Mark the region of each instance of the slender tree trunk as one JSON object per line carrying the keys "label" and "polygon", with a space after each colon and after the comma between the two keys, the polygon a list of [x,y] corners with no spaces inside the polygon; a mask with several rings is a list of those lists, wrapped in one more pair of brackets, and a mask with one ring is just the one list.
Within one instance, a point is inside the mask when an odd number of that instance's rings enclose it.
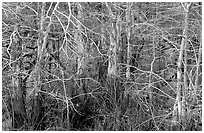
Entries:
{"label": "slender tree trunk", "polygon": [[[43,33],[45,17],[45,10],[46,2],[44,2],[43,4],[42,2],[42,7],[39,3],[39,15],[40,21],[38,34],[37,47],[38,45],[37,56],[37,61],[35,69],[36,73],[36,79],[35,86],[37,86],[37,87],[36,94],[35,93],[33,99],[33,103],[32,107],[34,110],[33,115],[34,113],[34,130],[42,130],[45,128],[41,126],[43,125],[42,119],[44,116],[42,105],[43,107],[42,102],[44,98],[44,94],[42,97],[41,93],[37,93],[40,90],[41,90],[41,76],[40,71],[41,63],[40,63],[42,59],[44,49],[46,45],[47,44],[43,42]],[[40,8],[41,6],[41,10],[40,12]],[[44,43],[44,47],[43,45]],[[35,95],[37,94],[37,96]]]}
{"label": "slender tree trunk", "polygon": [[131,53],[130,38],[130,18],[131,20],[130,15],[130,3],[127,3],[126,16],[126,27],[127,41],[127,64],[126,75],[126,79],[129,80],[130,78],[130,64],[131,66],[130,62],[131,58]]}
{"label": "slender tree trunk", "polygon": [[[202,35],[201,37],[202,33],[201,32],[200,37],[200,44],[199,51],[196,64],[196,69],[195,84],[194,91],[193,102],[191,103],[195,103],[196,99],[197,92],[199,88],[199,73],[202,73],[198,71],[200,71],[200,66],[201,68],[200,64],[202,59]],[[199,14],[202,15],[202,3],[201,2],[199,3],[200,7],[199,10]],[[200,31],[202,31],[201,29]]]}
{"label": "slender tree trunk", "polygon": [[[113,21],[115,20],[112,20],[111,25],[110,41],[110,44],[108,52],[107,52],[109,60],[108,61],[108,76],[113,77],[111,76],[115,77],[116,75],[117,70],[116,59],[117,59],[116,54],[117,46],[116,42],[116,38],[115,25]],[[108,7],[109,15],[110,13],[113,18],[114,16],[109,5],[107,4],[109,3],[106,3],[107,9]]]}
{"label": "slender tree trunk", "polygon": [[200,45],[199,50],[198,57],[196,65],[196,71],[195,82],[195,86],[193,91],[194,91],[193,99],[192,103],[195,104],[196,100],[197,90],[198,92],[199,86],[199,79],[200,75],[198,75],[202,72],[199,72],[200,70],[201,65],[200,65],[202,57],[202,39],[200,39]]}
{"label": "slender tree trunk", "polygon": [[108,63],[108,75],[111,76],[116,76],[117,69],[116,62],[116,42],[112,35],[110,35],[110,45],[108,53],[109,58]]}
{"label": "slender tree trunk", "polygon": [[82,27],[80,23],[82,20],[83,15],[81,6],[78,2],[76,6],[77,14],[77,20],[78,18],[77,22],[76,20],[77,26],[75,30],[75,37],[74,35],[76,44],[77,55],[78,53],[77,58],[77,72],[79,75],[82,74],[83,65],[84,57],[84,49],[82,35]]}
{"label": "slender tree trunk", "polygon": [[[120,14],[117,15],[116,26],[116,32],[117,30],[116,38],[116,42],[118,47],[117,48],[119,54],[120,52],[120,54],[117,55],[117,62],[121,63],[122,61],[120,59],[121,54],[120,56],[122,50],[122,49],[120,41],[121,37],[121,27],[122,29],[121,24]],[[121,94],[123,91],[121,86],[120,86],[116,88],[116,92],[115,92],[116,94],[115,99],[116,97],[116,101],[117,103],[119,99]],[[122,69],[121,65],[119,65],[118,68],[118,75],[120,73]],[[122,81],[120,80],[116,82],[118,82],[118,83]]]}
{"label": "slender tree trunk", "polygon": [[[112,21],[111,24],[110,43],[109,49],[107,53],[109,59],[108,60],[108,79],[111,85],[111,90],[110,90],[112,95],[114,99],[115,105],[116,103],[117,104],[116,97],[117,90],[116,86],[117,82],[117,77],[116,79],[117,73],[117,42],[118,37],[117,34],[117,25],[119,20],[117,19],[115,24],[115,20],[113,19],[115,16],[112,11],[110,6],[109,6],[107,2],[106,5],[108,9],[109,13],[113,18],[110,20]],[[120,130],[120,118],[119,120],[120,114],[118,106],[116,105],[115,112],[115,129],[116,131]]]}
{"label": "slender tree trunk", "polygon": [[[35,70],[36,75],[36,79],[35,86],[37,86],[36,92],[41,91],[47,91],[44,89],[46,88],[42,86],[41,81],[41,64],[43,57],[45,53],[46,46],[48,41],[48,37],[51,27],[52,23],[51,22],[51,18],[49,21],[47,27],[45,27],[47,22],[46,17],[46,2],[43,2],[42,5],[39,4],[39,14],[40,22],[39,27],[37,44],[38,48],[37,55],[37,61],[36,66],[34,72]],[[36,93],[37,95],[37,97],[33,99],[37,100],[36,104],[33,105],[33,108],[40,108],[36,110],[36,113],[34,110],[34,114],[36,118],[35,125],[34,125],[37,130],[44,130],[45,128],[44,122],[45,120],[44,112],[44,108],[42,104],[44,100],[45,96],[43,93]],[[57,3],[54,8],[53,13],[54,11],[58,5],[58,3]],[[40,12],[40,8],[41,6],[41,11]]]}
{"label": "slender tree trunk", "polygon": [[14,70],[16,74],[16,75],[12,77],[14,93],[12,99],[13,117],[13,122],[12,120],[13,126],[13,128],[19,129],[17,128],[22,128],[23,125],[26,124],[27,118],[26,108],[25,101],[26,95],[26,91],[24,86],[22,77],[21,73],[22,63],[22,42],[19,36],[19,34],[18,25],[15,25],[13,34],[12,35],[12,41],[11,52],[11,56],[12,60],[16,60],[15,64],[14,62],[13,64]]}
{"label": "slender tree trunk", "polygon": [[[181,96],[183,95],[182,90],[187,89],[183,87],[185,87],[185,85],[182,85],[182,64],[184,51],[187,44],[187,39],[188,31],[187,33],[188,27],[188,20],[189,10],[190,4],[185,3],[183,4],[182,4],[185,11],[184,24],[183,33],[183,37],[181,43],[180,49],[179,56],[177,64],[177,93],[176,102],[174,106],[173,119],[173,123],[174,125],[178,125],[177,121],[178,122],[182,124],[184,121],[183,122],[182,117],[186,117],[184,116],[183,116],[185,109],[183,109],[183,98]],[[181,130],[179,125],[178,131],[179,130]],[[185,65],[184,63],[183,65]]]}
{"label": "slender tree trunk", "polygon": [[183,126],[185,127],[186,125],[185,123],[187,122],[186,115],[187,115],[186,112],[187,114],[186,110],[187,106],[186,105],[186,99],[187,101],[186,97],[187,93],[186,92],[188,91],[186,91],[188,87],[187,78],[188,80],[187,67],[187,58],[188,58],[187,54],[187,50],[188,46],[186,45],[188,45],[187,41],[183,42],[185,43],[184,46],[185,44],[184,49],[184,60],[183,58],[184,62],[183,66],[184,68],[183,78],[184,82],[183,80],[184,85],[182,89],[181,90],[181,94],[183,97],[181,100],[182,104],[181,102],[181,114],[182,112],[181,117],[182,120],[181,121]]}
{"label": "slender tree trunk", "polygon": [[[100,82],[102,86],[105,80],[104,75],[105,77],[104,73],[105,75],[104,71],[105,73],[105,67],[103,66],[105,66],[104,62],[104,58],[103,57],[99,58],[98,63],[98,69],[99,67],[98,74],[98,79]],[[102,51],[104,46],[105,46],[105,39],[104,41],[105,33],[105,27],[103,25],[105,24],[104,17],[101,17],[101,39],[99,45],[98,43],[98,47],[99,51]],[[92,50],[92,47],[91,48]]]}

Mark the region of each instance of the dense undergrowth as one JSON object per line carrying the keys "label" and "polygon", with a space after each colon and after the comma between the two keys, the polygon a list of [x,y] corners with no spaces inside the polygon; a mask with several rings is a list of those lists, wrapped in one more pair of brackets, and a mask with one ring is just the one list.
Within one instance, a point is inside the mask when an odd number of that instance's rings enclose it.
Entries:
{"label": "dense undergrowth", "polygon": [[[28,110],[27,108],[28,119],[22,127],[14,128],[12,130],[68,130],[67,119],[67,115],[70,123],[69,130],[77,130],[84,131],[82,130],[95,131],[153,131],[180,130],[197,131],[202,129],[202,123],[201,102],[197,105],[192,106],[189,111],[187,117],[188,117],[186,123],[180,126],[184,127],[180,127],[178,122],[176,125],[172,125],[172,112],[173,106],[175,101],[168,98],[163,95],[155,90],[153,92],[152,104],[149,103],[148,93],[143,92],[138,94],[133,90],[127,95],[125,91],[120,91],[120,93],[115,92],[114,87],[117,87],[117,89],[123,90],[125,83],[120,80],[116,79],[111,79],[111,83],[107,81],[104,86],[98,86],[98,89],[93,90],[88,93],[84,93],[80,95],[73,96],[68,104],[69,104],[69,110],[67,108],[67,103],[60,97],[53,93],[48,93],[40,92],[27,104]],[[11,124],[12,110],[16,108],[15,101],[10,100],[9,98],[6,102],[4,97],[3,109],[3,126]],[[3,127],[4,130],[9,130],[5,127]],[[89,86],[85,86],[89,91]],[[172,97],[175,97],[171,91],[171,93]],[[8,103],[13,105],[13,107],[8,105]],[[69,111],[69,115],[68,116],[66,111]],[[5,94],[4,95],[5,97],[9,97]],[[22,119],[24,117],[18,116]],[[11,131],[11,127],[7,127],[10,129]]]}

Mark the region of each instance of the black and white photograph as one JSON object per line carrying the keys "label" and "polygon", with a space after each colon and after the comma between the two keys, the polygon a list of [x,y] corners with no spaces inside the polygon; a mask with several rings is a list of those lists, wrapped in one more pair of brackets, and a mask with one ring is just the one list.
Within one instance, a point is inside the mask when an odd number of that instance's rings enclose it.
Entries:
{"label": "black and white photograph", "polygon": [[1,38],[1,50],[2,72],[1,76],[2,100],[2,116],[1,125],[2,131],[202,131],[202,2],[181,2],[169,1],[165,2],[141,1],[104,1],[100,2],[78,1],[23,2],[19,1],[7,2],[1,2],[1,17],[2,23]]}

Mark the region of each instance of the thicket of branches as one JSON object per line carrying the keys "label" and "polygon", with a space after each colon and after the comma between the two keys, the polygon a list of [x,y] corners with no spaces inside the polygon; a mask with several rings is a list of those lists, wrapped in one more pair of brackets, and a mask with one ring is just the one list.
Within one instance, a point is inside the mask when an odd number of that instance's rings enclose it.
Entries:
{"label": "thicket of branches", "polygon": [[119,131],[122,130],[146,131],[173,130],[202,130],[202,35],[202,3],[156,3],[152,2],[148,3],[125,3],[120,2],[110,3],[96,3],[86,2],[82,3],[62,2],[14,2],[10,3],[4,2],[2,6],[2,120],[3,130],[113,130]]}

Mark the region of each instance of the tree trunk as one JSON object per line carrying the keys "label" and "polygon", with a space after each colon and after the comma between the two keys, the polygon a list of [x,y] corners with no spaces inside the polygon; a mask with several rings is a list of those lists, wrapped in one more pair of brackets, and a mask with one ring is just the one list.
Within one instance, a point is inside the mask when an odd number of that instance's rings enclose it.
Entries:
{"label": "tree trunk", "polygon": [[[179,56],[177,64],[177,91],[176,102],[174,106],[173,118],[173,122],[174,126],[179,124],[177,122],[181,123],[181,124],[185,122],[183,119],[183,118],[187,117],[182,115],[187,114],[183,111],[185,111],[183,103],[183,100],[186,98],[182,99],[181,100],[181,95],[182,97],[183,93],[186,88],[183,88],[187,85],[183,86],[182,83],[182,66],[183,56],[185,48],[187,44],[188,26],[188,17],[191,4],[183,3],[185,4],[182,4],[185,11],[184,25],[183,32],[183,37],[181,43],[180,49]],[[178,130],[181,130],[179,125]],[[183,64],[183,65],[187,65],[185,64]]]}
{"label": "tree trunk", "polygon": [[[33,95],[37,97],[32,98],[34,99],[33,109],[34,108],[39,108],[33,112],[37,114],[34,116],[36,121],[34,121],[34,125],[37,131],[38,130],[44,130],[45,128],[45,123],[44,108],[42,103],[44,102],[45,96],[43,93],[38,93],[39,91],[43,92],[47,90],[44,89],[46,88],[42,86],[41,81],[41,64],[43,57],[45,53],[46,46],[48,41],[48,36],[52,25],[51,20],[48,23],[47,27],[45,27],[46,19],[46,2],[44,2],[43,1],[42,6],[39,5],[41,8],[41,11],[39,11],[40,22],[38,34],[38,38],[37,45],[38,49],[37,54],[37,61],[36,66],[34,71],[36,71],[36,75],[35,80],[36,80],[35,85],[37,88],[36,90],[35,88],[35,93],[37,93]],[[57,3],[54,8],[55,9],[58,5]],[[40,124],[39,122],[40,120]]]}
{"label": "tree trunk", "polygon": [[[196,100],[197,90],[198,92],[199,86],[199,73],[202,73],[198,71],[200,71],[200,69],[201,65],[200,65],[202,58],[202,35],[201,37],[202,32],[200,35],[200,44],[197,60],[196,65],[196,69],[195,84],[194,91],[193,102],[192,103],[194,104]],[[201,6],[202,8],[202,3],[199,3],[200,7],[199,9],[199,13],[202,17],[202,10]]]}
{"label": "tree trunk", "polygon": [[127,3],[126,16],[126,27],[127,41],[127,64],[126,75],[126,79],[129,80],[130,78],[130,64],[131,66],[130,62],[131,58],[131,53],[130,38],[130,22],[131,24],[130,19],[130,3]]}
{"label": "tree trunk", "polygon": [[[112,18],[111,27],[110,40],[110,44],[107,54],[109,59],[108,60],[108,76],[113,77],[111,76],[115,77],[116,75],[117,70],[117,66],[116,62],[117,64],[116,58],[117,60],[116,53],[117,48],[116,39],[116,34],[115,30],[116,30],[114,22],[112,21],[114,21]],[[107,2],[106,5],[108,9],[108,10],[112,17],[114,17],[114,15],[111,10],[110,6],[109,6]]]}
{"label": "tree trunk", "polygon": [[11,55],[11,59],[16,61],[17,62],[13,63],[14,70],[16,74],[15,76],[12,76],[13,90],[14,90],[12,100],[13,117],[13,121],[12,121],[14,130],[15,129],[22,128],[26,123],[27,119],[26,106],[25,104],[26,92],[25,84],[22,78],[21,70],[22,68],[22,42],[19,36],[18,35],[19,30],[18,29],[18,25],[15,25],[15,26],[12,38]]}
{"label": "tree trunk", "polygon": [[76,6],[77,14],[77,21],[76,19],[77,26],[75,30],[75,34],[74,36],[76,44],[77,58],[77,74],[80,74],[78,75],[82,74],[84,59],[85,58],[84,55],[84,48],[83,43],[82,32],[81,34],[82,30],[82,27],[80,23],[81,23],[83,15],[81,6],[78,2]]}
{"label": "tree trunk", "polygon": [[108,75],[111,76],[116,76],[117,69],[116,62],[116,42],[114,38],[113,39],[112,35],[110,35],[110,45],[108,53],[109,58],[108,63]]}

